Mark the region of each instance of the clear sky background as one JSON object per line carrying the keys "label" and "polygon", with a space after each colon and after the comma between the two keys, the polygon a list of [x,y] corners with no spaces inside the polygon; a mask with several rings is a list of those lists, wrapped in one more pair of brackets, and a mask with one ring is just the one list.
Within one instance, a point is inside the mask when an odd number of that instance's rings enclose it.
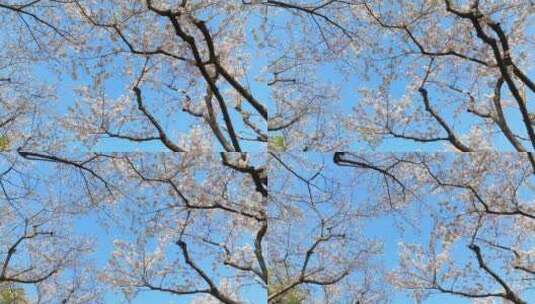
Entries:
{"label": "clear sky background", "polygon": [[[414,233],[400,234],[395,228],[396,219],[391,216],[385,216],[371,222],[366,226],[365,233],[371,237],[384,241],[384,260],[387,268],[394,268],[398,260],[398,242],[403,239],[409,241],[421,240],[422,235]],[[88,215],[76,220],[76,231],[81,234],[86,234],[95,238],[96,250],[94,257],[97,267],[103,268],[107,261],[112,249],[111,243],[115,239],[128,238],[126,232],[114,229],[106,230],[101,227],[96,216]],[[355,89],[366,82],[356,76],[348,81],[333,67],[324,66],[319,71],[320,77],[333,82],[347,82],[341,92],[341,101],[333,113],[348,114],[360,98]],[[79,79],[75,80],[66,74],[62,75],[60,84],[58,88],[58,100],[54,109],[50,109],[56,117],[64,115],[69,107],[73,105],[76,98],[74,90],[78,85],[89,84],[91,80],[79,70]],[[113,152],[124,151],[142,151],[147,152],[166,151],[162,144],[156,141],[145,143],[132,143],[125,140],[101,140],[91,151]],[[444,143],[424,144],[403,140],[390,140],[379,146],[376,151],[431,151],[444,150]],[[155,292],[143,292],[134,300],[133,304],[154,303],[189,303],[191,298],[174,296]],[[162,125],[169,131],[172,139],[189,129],[192,121],[187,114],[177,113],[168,120],[162,119]],[[111,99],[116,98],[123,94],[130,95],[134,103],[133,92],[122,90],[129,84],[122,79],[112,78],[106,84],[106,95]],[[268,86],[255,82],[252,78],[247,80],[255,96],[264,101],[273,111],[270,91]],[[436,295],[427,300],[425,304],[457,303],[461,304],[470,302],[458,297],[453,298]],[[57,76],[44,65],[37,65],[34,72],[44,81],[57,82]],[[260,290],[250,292],[249,297],[251,303],[265,303],[265,295]],[[510,112],[512,130],[523,130],[522,122],[518,114]],[[118,303],[122,302],[122,297],[111,291],[106,294],[106,303]],[[328,172],[334,176],[343,176],[348,169],[331,165]],[[332,154],[321,155],[312,153],[303,157],[319,161],[323,159],[327,162],[332,158]],[[410,299],[398,292],[393,299],[394,304],[413,303]],[[399,81],[392,87],[392,95],[399,96],[404,90],[405,83]],[[250,70],[254,71],[260,69],[265,62],[258,56],[252,63]],[[158,103],[150,92],[145,95],[148,107],[156,108]],[[355,141],[351,146],[351,150],[369,149],[368,145]],[[503,150],[511,150],[510,146],[500,135],[498,147]],[[430,229],[430,224],[423,219],[422,224],[424,233]],[[535,293],[524,296],[528,302],[535,302]],[[69,144],[73,150],[86,149],[76,143]],[[243,142],[244,150],[251,151],[254,147]],[[376,85],[380,79],[372,77],[368,82]],[[41,169],[45,171],[49,170],[48,164],[40,163]],[[238,128],[242,127],[241,120],[233,116]],[[461,122],[457,127],[463,130],[471,121],[464,126]],[[360,192],[356,196],[368,196],[370,193]],[[528,99],[533,99],[534,95],[528,92]]]}
{"label": "clear sky background", "polygon": [[[429,239],[433,224],[428,210],[435,209],[438,200],[436,195],[423,193],[418,203],[413,202],[407,206],[400,208],[398,212],[392,212],[364,220],[364,228],[362,234],[372,240],[380,241],[383,245],[383,250],[378,259],[386,271],[393,271],[399,264],[399,242],[421,244],[425,249],[428,245]],[[322,176],[348,186],[355,172],[355,168],[337,166],[332,161],[332,154],[316,153],[307,153],[307,161],[319,165],[323,164]],[[375,194],[368,191],[367,185],[374,184],[376,178],[369,174],[365,174],[356,178],[363,181],[361,186],[336,188],[337,190],[346,193],[335,193],[335,197],[350,197],[352,204],[358,205],[369,201],[374,202]],[[454,261],[460,265],[465,262],[476,262],[475,255],[467,248],[469,244],[467,240],[461,239],[455,243],[450,254]],[[472,303],[471,299],[448,295],[437,292],[425,300],[422,304],[464,304]],[[385,284],[393,304],[416,303],[404,290],[399,290]],[[303,153],[289,153],[294,156],[281,154],[282,159],[306,179],[312,177],[316,172],[299,170],[300,167],[293,162],[294,157],[300,158]],[[529,303],[535,302],[535,290],[526,290],[521,296]],[[295,182],[293,192],[306,195],[307,191],[305,183]],[[501,273],[500,266],[491,261],[487,261],[490,267]],[[456,154],[449,153],[449,159],[453,160]],[[480,274],[483,279],[486,274],[482,271]],[[409,222],[417,218],[418,222]],[[286,183],[279,179],[278,183]],[[296,179],[290,174],[291,179]],[[361,227],[355,227],[357,231]],[[316,184],[321,185],[321,181]]]}
{"label": "clear sky background", "polygon": [[[420,243],[426,246],[431,228],[431,222],[428,216],[419,217],[419,229],[410,229],[410,227],[402,233],[398,228],[398,224],[403,223],[403,218],[396,214],[391,214],[367,220],[363,233],[370,239],[381,241],[385,247],[380,259],[386,271],[392,270],[397,266],[399,249],[398,245],[399,241]],[[112,250],[112,242],[116,239],[130,240],[134,237],[127,231],[119,228],[111,222],[110,228],[103,228],[101,224],[104,215],[92,211],[85,215],[79,216],[75,222],[75,232],[81,235],[85,235],[95,240],[95,253],[90,257],[95,261],[96,271],[104,269]],[[332,163],[332,155],[316,153],[307,153],[308,161],[320,164],[326,164],[324,174],[328,177],[340,181],[352,174],[352,168],[346,168],[337,166]],[[142,292],[132,303],[136,304],[151,303],[166,303],[185,304],[190,302],[191,298],[171,295],[155,292]],[[363,188],[345,189],[349,193],[340,196],[350,196],[354,205],[369,199],[373,200],[374,194],[365,190],[366,183],[373,182],[364,176]],[[471,303],[467,299],[437,294],[426,300],[424,304],[434,304],[451,303],[457,304]],[[414,205],[402,213],[425,214],[425,204],[434,204],[434,196],[430,195],[421,203],[424,205]],[[265,293],[259,288],[250,290],[246,296],[250,303],[265,303]],[[46,176],[52,176],[56,174],[52,164],[43,162],[36,162],[36,173]],[[411,299],[401,291],[389,290],[392,294],[392,302],[396,304],[413,303]],[[110,288],[105,294],[105,303],[123,303],[124,299],[120,294]],[[61,192],[65,192],[61,183],[40,184],[37,190],[45,191],[45,187],[49,190]],[[461,243],[459,249],[464,251],[459,253],[458,259],[463,259],[467,256],[471,257],[471,253]],[[535,301],[535,291],[528,291],[522,295],[528,303]],[[293,191],[301,193],[306,189],[299,187],[297,183]],[[81,184],[79,189],[70,189],[67,191],[83,191]],[[304,178],[308,176],[306,172],[302,172]],[[208,269],[209,265],[200,265]],[[450,154],[452,158],[456,154]],[[56,189],[50,187],[61,187]]]}

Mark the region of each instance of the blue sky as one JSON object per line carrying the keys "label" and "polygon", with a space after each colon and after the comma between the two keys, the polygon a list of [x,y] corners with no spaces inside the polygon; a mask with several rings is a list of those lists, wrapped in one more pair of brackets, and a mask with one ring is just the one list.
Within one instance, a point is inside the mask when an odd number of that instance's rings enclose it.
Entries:
{"label": "blue sky", "polygon": [[[437,208],[437,202],[442,198],[432,194],[427,195],[423,194],[420,200],[400,209],[400,212],[390,212],[365,220],[362,234],[371,240],[380,241],[383,245],[383,252],[378,258],[379,264],[383,266],[385,271],[390,271],[396,268],[399,262],[399,242],[420,244],[426,249],[433,226],[429,211]],[[345,185],[350,185],[355,172],[355,168],[341,167],[332,164],[332,155],[317,153],[308,153],[306,158],[308,162],[318,165],[324,164],[322,176]],[[357,180],[366,180],[354,187],[341,187],[335,195],[343,199],[349,197],[354,205],[364,204],[368,200],[374,201],[375,194],[366,187],[374,184],[376,177],[367,174],[357,176]],[[475,258],[472,252],[467,248],[469,244],[468,240],[461,239],[453,245],[451,253],[455,261],[461,265],[465,262],[476,262]],[[425,299],[424,304],[436,304],[451,303],[456,304],[473,303],[467,298],[447,295],[437,292]],[[284,153],[279,155],[286,163],[306,179],[312,176],[316,171],[299,170],[300,166],[295,163],[293,157],[301,158],[301,153],[289,153],[286,157]],[[416,303],[405,291],[387,288],[394,304]],[[304,183],[300,182],[290,175],[291,182],[278,181],[282,183],[289,183],[294,187],[293,191],[306,196],[307,190]],[[523,299],[530,303],[535,300],[535,291],[527,290],[522,295]],[[491,261],[487,261],[489,265],[499,272],[502,270],[499,265]],[[451,153],[447,155],[449,160],[453,160],[456,154]],[[316,186],[323,187],[322,182],[316,179]],[[409,224],[408,219],[418,219],[418,222],[413,222]],[[270,185],[276,189],[281,185],[277,183]],[[485,278],[485,272],[480,272],[481,277]]]}
{"label": "blue sky", "polygon": [[[352,76],[343,75],[340,68],[343,62],[337,61],[319,65],[316,76],[325,83],[343,84],[340,91],[340,102],[334,105],[329,104],[328,111],[339,117],[350,115],[352,108],[358,103],[360,96],[356,89],[377,87],[380,83],[379,75],[372,73],[370,79],[363,79],[357,76],[357,70]],[[251,53],[252,60],[247,68],[247,78],[241,80],[258,99],[265,103],[271,113],[275,110],[271,94],[270,87],[255,80],[269,59],[280,54],[273,54],[268,50],[258,50],[249,31],[247,44],[243,49]],[[145,104],[158,118],[173,140],[181,134],[187,133],[192,123],[196,121],[187,114],[180,112],[166,118],[162,112],[159,105],[163,91],[152,90],[142,86]],[[81,68],[76,68],[78,76],[77,80],[72,79],[68,73],[63,73],[58,90],[58,101],[52,111],[57,118],[64,115],[67,108],[73,105],[77,98],[73,90],[80,85],[89,85],[92,81]],[[134,104],[134,94],[129,90],[124,90],[131,84],[139,71],[134,70],[134,74],[129,80],[113,74],[125,61],[119,56],[102,70],[111,72],[111,78],[107,80],[104,86],[104,91],[106,98],[113,99],[123,95],[129,96]],[[112,139],[103,139],[91,150],[96,151],[165,151],[165,147],[160,142],[156,141],[141,143],[133,143],[126,140]],[[444,150],[447,145],[443,142],[430,143],[424,144],[407,140],[392,139],[384,141],[374,151],[431,151]],[[519,113],[514,109],[506,109],[507,115],[510,119],[509,123],[512,129],[520,134],[525,134],[525,129]],[[40,75],[41,80],[53,82],[58,81],[58,75],[51,73],[45,63],[35,66],[35,74]],[[476,121],[473,115],[463,114],[452,125],[458,130],[464,131]],[[430,89],[431,102],[448,121],[453,118],[451,111],[441,111],[443,102],[435,101],[440,97],[448,99],[448,96],[442,96]],[[344,132],[344,136],[349,136],[352,140],[348,150],[370,150],[369,145],[359,141],[359,137],[349,132]],[[405,91],[406,82],[402,79],[394,82],[390,88],[392,99],[399,98]],[[496,149],[501,150],[512,150],[511,146],[502,135],[497,135],[496,140]],[[263,151],[264,147],[252,142],[242,141],[243,151]],[[234,110],[230,112],[237,130],[243,130],[244,126],[240,118]],[[261,16],[250,17],[249,22],[249,28],[258,27]],[[288,15],[283,13],[277,17],[282,25],[287,21]],[[276,30],[274,35],[281,38],[285,33],[281,30]],[[418,57],[410,56],[403,62],[403,68],[407,68],[406,62]],[[450,102],[458,102],[460,97],[451,95]],[[420,96],[416,95],[414,103],[421,104]],[[528,99],[535,97],[533,93],[527,90]],[[220,144],[213,142],[217,150],[221,149]],[[71,66],[64,66],[65,71],[71,71]],[[70,144],[75,148],[82,148],[79,144]],[[533,76],[533,71],[528,71],[528,76]],[[178,103],[181,97],[175,93]],[[141,56],[138,60],[141,66],[142,61]],[[105,48],[112,45],[103,44]],[[424,64],[427,60],[419,60]],[[268,77],[272,75],[263,75]]]}
{"label": "blue sky", "polygon": [[[366,225],[366,235],[382,240],[384,244],[384,255],[387,268],[395,265],[397,261],[397,244],[402,238],[409,241],[416,240],[421,236],[414,233],[400,234],[394,227],[396,219],[391,216],[384,216]],[[97,218],[91,214],[76,220],[76,228],[77,232],[95,237],[97,246],[94,257],[98,267],[103,267],[106,263],[111,250],[111,241],[117,238],[129,237],[128,233],[117,229],[105,230],[100,226]],[[359,98],[356,88],[360,85],[366,85],[373,86],[378,84],[379,78],[375,76],[366,82],[355,75],[348,80],[344,78],[338,70],[332,66],[325,65],[318,69],[318,76],[327,81],[348,83],[341,90],[341,101],[332,112],[343,114],[349,113]],[[64,115],[68,107],[73,105],[76,98],[73,90],[77,85],[88,84],[92,81],[82,70],[78,70],[79,77],[76,81],[66,74],[62,75],[60,84],[58,88],[58,99],[52,112],[58,116]],[[91,150],[104,152],[131,151],[141,151],[148,152],[165,151],[165,147],[157,141],[146,143],[134,143],[124,140],[102,140]],[[404,140],[389,140],[378,147],[376,151],[406,151],[410,150],[427,151],[444,150],[444,143],[422,144]],[[183,113],[178,113],[162,123],[173,139],[182,132],[187,132],[193,120]],[[145,292],[139,295],[134,302],[135,304],[148,303],[189,303],[189,297],[169,296],[161,293]],[[105,83],[106,96],[111,99],[115,98],[123,94],[129,95],[134,103],[132,92],[122,90],[131,83],[129,79],[121,79],[117,77],[113,77]],[[248,79],[251,90],[257,98],[265,102],[273,112],[273,103],[269,89],[266,85],[257,83],[254,79]],[[36,75],[40,75],[41,80],[49,79],[51,83],[57,80],[57,75],[51,73],[46,65],[38,65],[35,69]],[[512,129],[524,133],[523,124],[518,113],[510,111]],[[158,94],[147,90],[144,94],[148,106],[154,109],[158,109]],[[251,72],[251,78],[261,69],[266,62],[257,55],[249,68]],[[430,298],[426,304],[452,303],[450,299],[438,295]],[[398,97],[404,90],[405,83],[398,81],[392,87],[392,95]],[[259,290],[250,292],[251,301],[259,303],[266,298]],[[500,150],[511,150],[511,146],[499,135],[497,147]],[[342,176],[348,169],[329,166],[330,174]],[[324,157],[328,163],[332,156],[328,153],[325,157],[318,154],[307,154],[307,158],[318,161]],[[355,150],[370,149],[367,145],[355,140],[350,148]],[[106,303],[116,303],[122,298],[110,292],[106,297]],[[252,151],[261,151],[257,146],[243,141],[243,150]],[[394,298],[394,303],[407,303],[411,300],[398,293]],[[243,124],[237,115],[233,113],[233,118],[238,128],[242,128]],[[72,149],[84,149],[78,144],[68,143]],[[468,301],[456,297],[455,303],[468,303]],[[525,299],[535,301],[535,294],[529,294]],[[424,230],[430,229],[430,224],[423,221]],[[370,194],[363,192],[357,192],[356,196],[366,196]],[[467,126],[461,122],[456,126],[462,129]],[[528,91],[528,99],[533,99],[535,95]],[[252,44],[248,47],[254,52]],[[47,164],[42,164],[42,168],[46,168]],[[466,124],[474,122],[470,120]],[[119,59],[116,63],[121,64]],[[216,147],[220,146],[215,142]]]}
{"label": "blue sky", "polygon": [[[395,214],[389,214],[368,220],[362,233],[370,239],[382,241],[384,251],[380,258],[385,270],[392,270],[398,262],[398,243],[402,241],[426,244],[431,225],[429,218],[420,217],[421,221],[418,223],[420,230],[408,229],[402,233],[395,224],[403,224],[403,218]],[[97,216],[93,210],[79,217],[75,222],[75,232],[95,239],[95,252],[91,257],[95,260],[96,270],[102,270],[106,264],[112,249],[111,243],[115,239],[121,239],[132,240],[133,238],[129,231],[119,228],[111,222],[111,228],[105,229],[101,226],[102,220],[107,218],[102,214]],[[339,181],[343,178],[351,175],[351,168],[338,167],[331,163],[332,156],[316,153],[308,153],[308,161],[326,164],[325,175]],[[150,303],[189,303],[190,298],[174,296],[155,292],[143,292],[134,300],[133,304]],[[374,183],[371,179],[354,189],[342,188],[349,193],[341,193],[341,197],[350,196],[353,204],[359,204],[369,198],[373,199],[373,193],[368,192],[365,186],[367,182]],[[424,304],[459,303],[470,303],[466,299],[441,295],[433,295]],[[36,172],[45,176],[55,175],[55,171],[51,169],[53,164],[41,162],[35,162]],[[253,303],[265,303],[265,294],[259,289],[248,291],[246,298]],[[400,291],[393,291],[393,304],[412,303],[412,300]],[[105,297],[107,303],[120,303],[123,297],[109,289]],[[50,188],[65,186],[61,183],[42,185],[37,188],[46,191],[43,187],[48,187],[48,190],[57,191],[65,194],[72,190]],[[417,214],[426,213],[420,205],[416,205],[403,213]],[[467,257],[472,257],[461,242],[459,249],[459,260]],[[535,301],[535,294],[532,290],[523,294],[524,299],[528,301]],[[299,184],[295,184],[295,188],[290,190],[300,193],[306,189],[299,187]],[[435,203],[431,194],[428,201],[423,201],[422,205]],[[301,173],[307,178],[307,172]],[[204,172],[197,178],[203,178]],[[360,178],[368,178],[364,176]]]}
{"label": "blue sky", "polygon": [[[366,227],[365,234],[372,238],[380,240],[384,243],[384,260],[386,269],[394,267],[398,260],[398,242],[403,239],[410,242],[422,236],[411,233],[400,235],[394,226],[397,219],[391,216],[385,216],[371,222]],[[101,228],[96,217],[89,215],[77,220],[76,225],[78,233],[87,234],[96,238],[96,252],[93,256],[97,266],[102,269],[105,265],[112,249],[111,242],[115,239],[120,239],[128,236],[124,231],[108,230]],[[141,145],[124,141],[111,140],[102,142],[94,149],[101,151],[142,151],[151,152],[164,150],[162,145],[157,142],[153,142]],[[191,297],[180,297],[157,292],[146,291],[139,294],[134,300],[133,304],[154,303],[190,303]],[[396,140],[382,146],[378,150],[398,151],[415,150],[431,151],[435,149],[441,149],[441,144],[422,146],[412,142]],[[58,114],[64,113],[64,105],[69,104],[69,100],[73,100],[72,88],[77,84],[83,82],[83,77],[76,82],[66,76],[60,89],[60,101],[56,110]],[[342,93],[343,101],[339,106],[345,111],[349,111],[357,98],[353,88],[348,86]],[[455,303],[464,304],[470,301],[457,297],[453,298],[442,295],[436,295],[429,298],[425,303],[430,304]],[[265,303],[265,294],[259,290],[249,292],[248,297],[252,303]],[[109,93],[111,98],[122,93],[118,88],[123,85],[118,79],[107,84],[110,88]],[[410,303],[413,301],[401,292],[396,292],[392,300],[394,304]],[[108,291],[105,297],[106,303],[117,303],[123,299],[117,292]],[[328,154],[324,156],[314,153],[305,156],[311,160],[323,160],[329,162],[332,156]],[[331,174],[342,176],[347,169],[330,166]],[[340,76],[326,68],[326,76],[335,79]],[[364,145],[355,144],[355,149],[364,148]],[[187,130],[187,125],[178,125],[178,127]],[[256,92],[264,92],[268,96],[267,91],[260,89]],[[425,228],[430,228],[429,224],[423,223]],[[356,196],[369,194],[360,192]],[[399,90],[403,86],[397,86]],[[518,121],[519,127],[522,122]]]}

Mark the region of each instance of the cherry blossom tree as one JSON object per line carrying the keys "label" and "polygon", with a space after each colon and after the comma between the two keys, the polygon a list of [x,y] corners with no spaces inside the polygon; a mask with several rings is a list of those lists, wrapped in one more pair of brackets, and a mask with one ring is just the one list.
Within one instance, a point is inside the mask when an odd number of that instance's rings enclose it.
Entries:
{"label": "cherry blossom tree", "polygon": [[[221,153],[198,154],[194,153],[162,154],[140,153],[86,154],[63,156],[19,150],[19,156],[36,163],[52,162],[68,180],[70,187],[83,183],[83,191],[77,197],[86,202],[77,208],[112,214],[114,229],[124,229],[124,238],[116,239],[106,268],[97,274],[101,281],[122,292],[126,298],[132,300],[142,292],[158,292],[203,302],[241,303],[253,301],[245,295],[251,292],[264,296],[262,300],[272,303],[285,303],[293,298],[297,303],[310,302],[345,302],[374,303],[385,299],[386,295],[381,289],[381,279],[371,271],[381,265],[374,259],[380,253],[380,243],[368,239],[354,228],[381,211],[372,211],[367,204],[356,208],[348,198],[350,191],[345,191],[356,184],[340,184],[322,175],[322,167],[310,162],[287,159],[285,155],[272,154],[267,163],[261,154]],[[307,179],[293,171],[299,169],[309,171],[312,176]],[[340,195],[334,195],[333,190],[345,187]],[[267,177],[272,180],[272,187],[267,191]],[[304,184],[309,191],[301,192]]]}
{"label": "cherry blossom tree", "polygon": [[253,292],[263,298],[268,284],[268,269],[264,245],[268,226],[266,213],[267,185],[267,172],[261,155],[235,153],[213,154],[182,153],[178,154],[125,153],[121,154],[86,154],[62,156],[20,150],[19,154],[26,161],[30,160],[36,163],[50,162],[57,166],[73,188],[83,182],[84,188],[78,199],[86,202],[78,208],[89,208],[94,213],[106,215],[106,221],[100,224],[107,226],[113,222],[114,229],[121,229],[123,238],[115,239],[107,268],[97,272],[100,280],[122,292],[126,298],[132,300],[140,293],[146,291],[160,292],[179,297],[194,296],[193,300],[229,303],[245,302],[244,293]]}
{"label": "cherry blossom tree", "polygon": [[36,303],[94,303],[99,301],[100,294],[94,283],[94,273],[86,272],[89,265],[85,257],[93,249],[89,240],[73,235],[69,214],[79,210],[68,199],[69,194],[62,198],[61,193],[50,194],[43,187],[43,183],[50,182],[45,174],[32,174],[32,164],[21,162],[19,158],[12,154],[2,154],[1,162],[0,189],[1,187],[0,212],[0,284],[4,290],[13,290],[13,296],[27,290],[27,298]]}
{"label": "cherry blossom tree", "polygon": [[[467,6],[450,1],[426,1],[421,4],[414,3],[403,7],[403,15],[392,15],[392,8],[385,5],[364,5],[369,16],[383,32],[394,37],[398,48],[387,52],[382,57],[407,54],[394,60],[399,67],[394,70],[385,71],[381,88],[377,91],[368,92],[367,98],[379,97],[382,104],[368,122],[374,127],[366,133],[381,137],[393,137],[422,142],[444,141],[456,150],[466,152],[496,147],[500,138],[506,140],[508,146],[519,152],[532,151],[534,143],[531,110],[528,105],[529,91],[534,92],[535,87],[529,76],[531,72],[532,53],[528,51],[532,43],[527,30],[532,21],[533,4],[528,1],[507,2],[471,1]],[[401,76],[408,77],[405,93],[398,100],[388,91]],[[371,100],[358,106],[355,118],[359,118],[358,113],[366,110],[366,104],[370,105]],[[353,124],[357,129],[366,122],[362,120]],[[514,123],[521,118],[522,124]]]}
{"label": "cherry blossom tree", "polygon": [[[107,290],[121,293],[127,301],[134,301],[140,293],[160,293],[194,303],[388,303],[407,293],[418,303],[439,295],[450,302],[462,298],[478,303],[529,303],[533,297],[533,242],[535,149],[534,110],[529,100],[535,96],[533,27],[535,6],[532,0],[417,0],[413,1],[313,0],[25,0],[0,0],[0,168],[0,290],[20,290],[35,303],[99,303]],[[76,221],[92,218],[114,238],[112,251],[99,253],[107,258],[106,268],[97,269],[92,258],[94,243],[80,232]],[[393,259],[388,249],[394,237],[400,240]],[[384,233],[372,227],[386,221],[390,225]]]}
{"label": "cherry blossom tree", "polygon": [[[81,86],[78,91],[79,99],[68,116],[63,119],[64,126],[74,132],[77,138],[92,146],[102,138],[139,142],[159,142],[167,149],[178,152],[206,149],[216,141],[218,150],[241,152],[246,141],[253,150],[261,150],[268,140],[265,128],[267,120],[267,101],[259,99],[259,93],[252,91],[249,79],[250,55],[246,52],[248,48],[246,27],[251,23],[252,16],[245,6],[236,1],[182,1],[176,5],[163,1],[110,1],[105,5],[96,1],[72,1],[64,5],[71,21],[92,33],[79,49],[76,58],[93,80],[92,84]],[[116,80],[122,91],[116,98],[110,97],[105,83],[111,80]],[[190,125],[189,130],[185,130],[179,134],[173,124]]]}
{"label": "cherry blossom tree", "polygon": [[[74,196],[86,202],[77,207],[115,215],[113,225],[125,230],[124,238],[116,239],[106,269],[97,272],[101,281],[121,291],[130,299],[143,292],[159,292],[199,302],[236,303],[251,301],[249,292],[265,295],[264,301],[272,303],[383,303],[398,295],[397,289],[410,293],[418,303],[440,293],[452,302],[460,297],[479,301],[499,299],[513,303],[529,303],[532,278],[532,168],[527,154],[481,152],[464,154],[440,153],[361,153],[339,152],[330,157],[321,154],[271,153],[266,161],[261,154],[226,153],[222,154],[161,154],[141,153],[83,154],[66,157],[20,150],[23,161],[51,162],[62,170],[55,175],[68,177],[67,185],[84,184],[83,191]],[[369,225],[383,217],[394,217],[390,233],[402,235],[395,253],[400,259],[391,267],[382,248],[389,237],[371,233]],[[261,178],[259,186],[248,167],[253,167],[260,176],[268,169],[269,185]]]}
{"label": "cherry blossom tree", "polygon": [[[382,189],[375,192],[377,196],[390,199],[395,198],[394,208],[410,209],[415,203],[417,212],[413,216],[430,219],[429,227],[424,230],[429,234],[426,241],[400,243],[399,250],[400,259],[398,267],[390,273],[388,279],[394,286],[409,291],[417,301],[421,302],[435,293],[439,293],[486,302],[501,299],[508,303],[528,303],[529,293],[533,281],[532,254],[534,208],[533,199],[533,174],[528,154],[482,152],[463,154],[433,154],[417,153],[381,155],[373,154],[335,153],[334,161],[339,165],[369,172],[383,177]],[[425,225],[421,219],[419,225]]]}
{"label": "cherry blossom tree", "polygon": [[356,180],[337,180],[330,175],[329,165],[322,161],[316,161],[287,153],[276,154],[272,153],[270,170],[270,197],[268,208],[270,223],[267,239],[269,260],[271,267],[268,299],[269,303],[316,303],[377,303],[386,300],[388,293],[381,286],[381,274],[373,273],[373,269],[379,269],[381,265],[376,259],[381,251],[381,244],[367,238],[358,227],[363,227],[366,220],[381,212],[378,208],[374,208],[364,203],[352,201],[353,188],[359,187]]}
{"label": "cherry blossom tree", "polygon": [[[292,55],[290,61],[278,60],[272,94],[279,87],[296,102],[289,103],[277,96],[274,100],[281,100],[271,122],[275,122],[282,113],[292,113],[301,106],[295,121],[268,129],[275,131],[284,130],[283,134],[291,146],[298,149],[343,150],[365,141],[373,148],[382,145],[388,150],[387,143],[406,142],[443,149],[440,145],[429,145],[433,143],[443,143],[445,148],[465,152],[486,149],[505,149],[521,152],[532,151],[534,147],[532,110],[528,102],[534,92],[533,73],[533,42],[529,28],[533,23],[534,4],[530,1],[383,1],[268,1],[250,1],[249,5],[264,6],[266,18],[277,23],[275,14],[284,14],[295,26],[287,29],[286,36],[299,38],[295,42],[291,39],[285,52]],[[316,121],[316,130],[323,126],[319,143],[303,143],[304,133],[315,129],[304,126],[307,116]],[[306,85],[308,93],[322,99],[319,111],[293,93],[301,85]],[[341,101],[345,104],[352,104],[353,111],[350,115],[329,112],[329,101]],[[340,93],[329,95],[323,85],[329,86]],[[329,74],[329,79],[316,79],[312,74]],[[279,42],[271,37],[273,50],[278,48]],[[343,91],[348,89],[358,91],[341,96]]]}
{"label": "cherry blossom tree", "polygon": [[[0,6],[15,34],[2,38],[16,47],[5,49],[7,59],[19,56],[49,58],[54,57],[52,70],[76,83],[68,114],[62,113],[57,117],[66,141],[82,143],[94,148],[101,142],[132,142],[140,145],[155,141],[170,151],[189,151],[210,145],[221,151],[264,151],[270,139],[285,150],[343,151],[362,145],[367,148],[386,147],[390,143],[404,142],[432,149],[466,151],[489,149],[531,151],[534,147],[532,112],[528,99],[534,94],[530,27],[533,23],[533,4],[530,0],[500,1],[414,1],[407,3],[396,1],[179,1],[73,1],[49,1],[11,2]],[[21,110],[11,104],[1,123],[7,126]],[[4,87],[12,77],[7,70],[1,78]]]}

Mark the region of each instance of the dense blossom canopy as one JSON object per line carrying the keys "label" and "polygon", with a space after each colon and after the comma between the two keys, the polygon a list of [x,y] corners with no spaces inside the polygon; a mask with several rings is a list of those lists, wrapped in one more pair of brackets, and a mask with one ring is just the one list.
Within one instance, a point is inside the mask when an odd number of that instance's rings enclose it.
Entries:
{"label": "dense blossom canopy", "polygon": [[535,147],[535,3],[530,0],[343,0],[0,0],[0,301],[39,303],[177,302],[182,303],[438,303],[527,303],[535,301],[534,201]]}

